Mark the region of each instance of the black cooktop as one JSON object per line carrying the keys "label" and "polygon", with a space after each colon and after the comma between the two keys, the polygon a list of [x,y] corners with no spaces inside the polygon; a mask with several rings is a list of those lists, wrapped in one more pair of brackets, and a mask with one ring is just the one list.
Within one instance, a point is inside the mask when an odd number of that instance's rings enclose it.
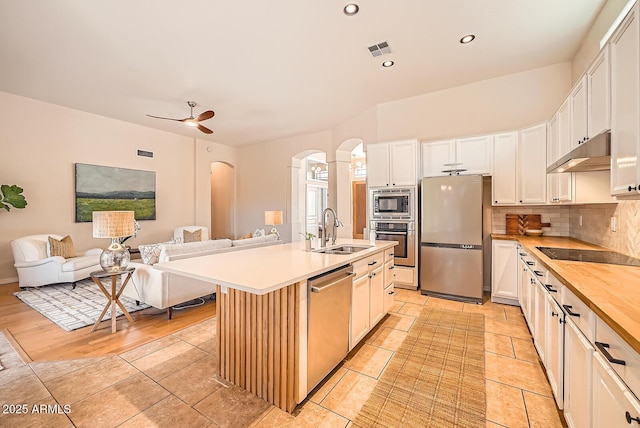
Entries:
{"label": "black cooktop", "polygon": [[561,260],[611,264],[623,265],[640,266],[640,259],[630,257],[623,254],[611,251],[586,250],[580,249],[545,247],[535,247],[551,259]]}

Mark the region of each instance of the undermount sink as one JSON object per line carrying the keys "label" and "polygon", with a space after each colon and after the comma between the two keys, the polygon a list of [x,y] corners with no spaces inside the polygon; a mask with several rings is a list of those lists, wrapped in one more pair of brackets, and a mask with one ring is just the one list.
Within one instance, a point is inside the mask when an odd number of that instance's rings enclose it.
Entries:
{"label": "undermount sink", "polygon": [[316,250],[316,252],[328,254],[342,254],[346,255],[351,254],[371,248],[373,246],[362,246],[346,245],[342,245],[344,246],[332,247]]}

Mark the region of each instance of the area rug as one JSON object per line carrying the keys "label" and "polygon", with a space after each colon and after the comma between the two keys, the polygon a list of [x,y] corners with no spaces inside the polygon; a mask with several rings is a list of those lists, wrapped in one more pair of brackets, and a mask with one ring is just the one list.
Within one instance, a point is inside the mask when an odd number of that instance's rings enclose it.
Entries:
{"label": "area rug", "polygon": [[370,396],[353,422],[353,427],[485,427],[486,399],[484,357],[484,315],[428,308],[424,308],[405,339],[390,361]]}
{"label": "area rug", "polygon": [[[51,285],[30,288],[14,293],[19,299],[55,323],[66,331],[72,331],[95,323],[108,301],[106,297],[91,278],[77,282],[75,290],[72,283]],[[120,297],[121,302],[130,313],[150,307],[145,304],[136,305],[135,301],[124,296]],[[109,309],[102,320],[111,320],[111,309]],[[117,307],[116,316],[123,315],[122,311]],[[127,287],[134,286],[130,282]],[[110,291],[110,285],[106,288]]]}

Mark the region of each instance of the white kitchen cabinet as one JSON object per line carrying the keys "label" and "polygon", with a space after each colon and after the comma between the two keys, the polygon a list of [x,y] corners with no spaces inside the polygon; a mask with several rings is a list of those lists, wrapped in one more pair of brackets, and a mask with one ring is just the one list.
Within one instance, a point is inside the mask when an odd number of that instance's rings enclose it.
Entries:
{"label": "white kitchen cabinet", "polygon": [[640,403],[624,384],[620,381],[615,373],[609,366],[605,359],[595,351],[593,354],[593,377],[592,384],[593,388],[592,405],[592,427],[620,428],[632,426],[637,426],[640,422]]}
{"label": "white kitchen cabinet", "polygon": [[517,200],[516,182],[517,178],[516,171],[516,156],[517,132],[508,132],[510,133],[495,134],[493,140],[493,163],[494,167],[492,179],[492,204],[516,204]]}
{"label": "white kitchen cabinet", "polygon": [[358,278],[353,281],[352,290],[351,328],[350,344],[349,349],[353,349],[357,344],[368,332],[370,327],[369,322],[370,319],[369,314],[369,279],[368,274]]}
{"label": "white kitchen cabinet", "polygon": [[638,162],[640,154],[640,58],[640,36],[638,14],[638,4],[636,4],[613,35],[610,46],[611,64],[611,194],[615,196],[629,196],[636,197],[640,196],[640,166]]}
{"label": "white kitchen cabinet", "polygon": [[403,140],[394,142],[371,144],[367,145],[367,180],[369,188],[378,187],[390,187],[413,186],[417,185],[417,140]]}
{"label": "white kitchen cabinet", "polygon": [[428,177],[448,175],[449,174],[442,171],[451,169],[451,167],[446,165],[455,162],[455,140],[442,140],[444,141],[424,142],[421,144],[422,160],[422,177]]}
{"label": "white kitchen cabinet", "polygon": [[502,240],[493,240],[492,245],[492,277],[491,300],[493,302],[515,305],[518,305],[518,245],[516,241]]}
{"label": "white kitchen cabinet", "polygon": [[546,298],[547,294],[546,290],[536,279],[532,286],[534,295],[533,298],[534,310],[532,313],[532,323],[534,326],[533,335],[534,341],[534,345],[537,351],[541,361],[546,362],[547,332],[546,330],[548,321],[547,313],[548,311],[548,303]]}
{"label": "white kitchen cabinet", "polygon": [[588,138],[587,113],[588,115],[587,90],[587,78],[584,74],[575,84],[569,96],[570,110],[571,119],[570,122],[571,126],[569,151],[570,150],[585,142]]}
{"label": "white kitchen cabinet", "polygon": [[517,150],[517,166],[518,200],[520,204],[546,204],[546,141],[547,135],[546,124],[541,124],[526,129],[520,130],[518,135]]}
{"label": "white kitchen cabinet", "polygon": [[380,266],[371,272],[369,278],[370,278],[369,287],[369,326],[372,327],[376,325],[382,318],[385,314],[384,309],[384,266]]}
{"label": "white kitchen cabinet", "polygon": [[594,348],[572,320],[567,319],[565,326],[565,342],[564,391],[564,416],[569,428],[591,428],[592,378],[592,361]]}
{"label": "white kitchen cabinet", "polygon": [[384,276],[384,285],[383,306],[383,310],[384,314],[387,314],[394,302],[395,288],[394,286],[395,272],[394,260],[392,255],[392,249],[387,251],[385,255]]}
{"label": "white kitchen cabinet", "polygon": [[588,127],[588,137],[590,138],[603,132],[611,128],[611,91],[610,64],[609,45],[605,45],[588,69],[586,73],[587,81],[588,95],[587,99],[588,103],[587,123]]}
{"label": "white kitchen cabinet", "polygon": [[[491,175],[492,169],[492,147],[493,135],[485,135],[456,139],[422,143],[422,173],[423,177],[427,177],[449,175],[443,170],[458,169],[466,169],[462,174],[472,174]],[[460,164],[453,166],[447,165],[448,164],[455,163]]]}
{"label": "white kitchen cabinet", "polygon": [[563,409],[564,401],[564,333],[565,318],[564,313],[558,304],[548,292],[544,292],[547,304],[546,315],[545,366],[548,380],[557,403],[558,409]]}
{"label": "white kitchen cabinet", "polygon": [[535,314],[535,299],[534,288],[535,280],[527,265],[528,260],[525,258],[521,258],[520,262],[520,266],[523,270],[521,278],[521,282],[520,286],[522,291],[522,299],[521,308],[530,331],[533,336],[535,327],[533,321]]}
{"label": "white kitchen cabinet", "polygon": [[[562,105],[556,113],[550,120],[548,125],[547,148],[547,166],[553,163],[569,151],[570,135],[570,104],[567,99]],[[547,175],[547,194],[549,203],[555,203],[570,202],[572,198],[572,173],[553,173]]]}

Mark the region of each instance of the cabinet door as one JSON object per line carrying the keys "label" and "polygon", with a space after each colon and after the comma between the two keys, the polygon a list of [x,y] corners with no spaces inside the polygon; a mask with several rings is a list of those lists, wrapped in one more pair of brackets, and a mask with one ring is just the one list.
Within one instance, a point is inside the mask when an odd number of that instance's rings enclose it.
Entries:
{"label": "cabinet door", "polygon": [[517,149],[518,197],[518,201],[523,204],[542,204],[546,203],[546,124],[542,124],[519,131]]}
{"label": "cabinet door", "polygon": [[585,142],[588,137],[587,118],[587,79],[585,74],[575,85],[570,95],[569,99],[571,103],[571,126],[570,149],[572,149]]}
{"label": "cabinet door", "polygon": [[594,348],[571,320],[567,320],[565,327],[565,351],[564,394],[564,415],[569,428],[591,428],[591,419],[592,361]]}
{"label": "cabinet door", "polygon": [[384,266],[380,266],[380,267],[372,271],[370,275],[370,303],[369,307],[370,311],[369,318],[369,328],[373,328],[382,318],[384,315]]}
{"label": "cabinet door", "polygon": [[534,296],[533,298],[534,312],[532,321],[534,325],[533,337],[534,339],[534,344],[538,352],[541,361],[546,362],[546,349],[547,331],[546,331],[548,315],[548,303],[546,297],[547,294],[542,285],[534,280],[532,287]]}
{"label": "cabinet door", "polygon": [[392,282],[392,284],[388,286],[384,289],[383,306],[383,311],[385,315],[388,313],[394,302],[394,298],[395,292],[394,285]]}
{"label": "cabinet door", "polygon": [[516,204],[516,154],[517,132],[498,134],[493,137],[493,162],[494,168],[492,180],[492,196],[493,204]]}
{"label": "cabinet door", "polygon": [[352,290],[351,326],[351,330],[350,351],[366,335],[369,330],[369,275],[365,275],[353,281]]}
{"label": "cabinet door", "polygon": [[495,302],[518,304],[518,264],[517,245],[516,241],[497,240],[492,241],[492,279],[491,300]]}
{"label": "cabinet door", "polygon": [[630,424],[627,420],[627,413],[630,418],[640,418],[640,404],[628,390],[624,384],[618,379],[616,374],[608,367],[608,364],[598,352],[593,352],[593,371],[592,426],[597,427],[618,428],[629,427],[638,423],[633,421]]}
{"label": "cabinet door", "polygon": [[488,135],[486,136],[481,136],[458,139],[455,142],[455,146],[456,162],[460,164],[459,168],[467,170],[463,174],[473,174],[490,175],[492,171],[492,146],[493,136]]}
{"label": "cabinet door", "polygon": [[564,382],[564,326],[565,320],[564,313],[554,299],[545,290],[544,295],[547,303],[546,316],[547,314],[546,323],[545,360],[545,366],[550,386],[555,397],[558,408],[563,409],[564,400],[563,396]]}
{"label": "cabinet door", "polygon": [[547,140],[547,166],[549,166],[560,158],[559,147],[559,112],[556,113],[549,121],[547,129],[548,133]]}
{"label": "cabinet door", "polygon": [[417,143],[414,139],[410,141],[405,141],[390,143],[390,180],[392,186],[417,186],[417,176],[416,172],[417,166]]}
{"label": "cabinet door", "polygon": [[639,91],[640,85],[639,57],[640,53],[638,14],[638,5],[636,4],[625,19],[613,37],[610,48],[611,60],[611,195],[623,195],[636,194],[639,182],[638,175],[638,158],[640,154],[640,95]]}
{"label": "cabinet door", "polygon": [[610,91],[611,87],[610,78],[610,66],[609,45],[605,45],[588,70],[586,74],[587,78],[588,97],[588,112],[587,121],[589,138],[610,129],[610,110],[611,100]]}
{"label": "cabinet door", "polygon": [[422,144],[422,173],[423,177],[427,177],[448,175],[448,173],[442,173],[443,170],[451,169],[451,167],[445,165],[454,162],[455,156],[455,140],[445,140],[447,141],[426,142]]}
{"label": "cabinet door", "polygon": [[367,159],[367,182],[369,187],[386,187],[390,185],[389,166],[389,146],[386,142],[381,144],[368,144],[366,153]]}
{"label": "cabinet door", "polygon": [[388,260],[384,265],[384,287],[386,288],[394,283],[395,271],[394,260]]}

